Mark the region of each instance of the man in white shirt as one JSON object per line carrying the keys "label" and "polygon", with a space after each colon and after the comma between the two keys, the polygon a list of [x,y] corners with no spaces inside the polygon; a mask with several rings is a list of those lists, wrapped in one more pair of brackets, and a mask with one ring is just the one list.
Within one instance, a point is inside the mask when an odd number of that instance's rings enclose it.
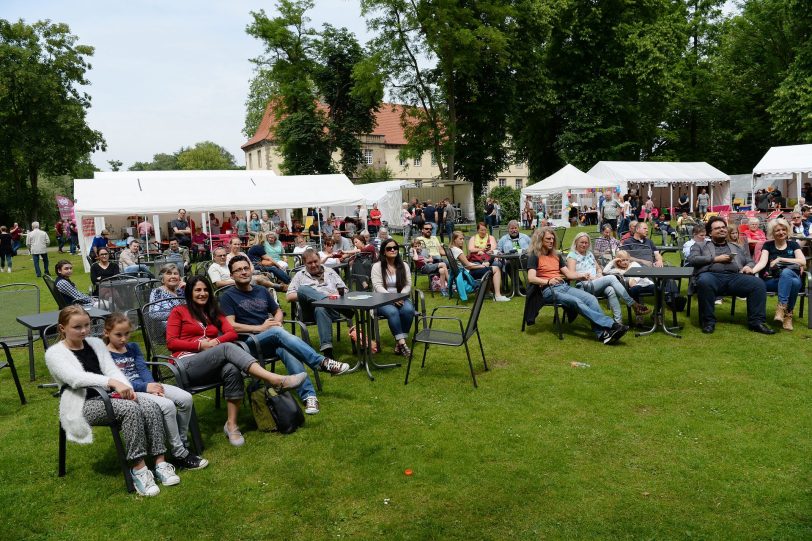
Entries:
{"label": "man in white shirt", "polygon": [[47,248],[50,242],[49,236],[45,232],[41,230],[39,222],[32,222],[32,230],[28,235],[26,239],[26,244],[28,248],[29,252],[32,256],[36,277],[42,277],[39,261],[41,257],[44,265],[44,275],[50,275]]}

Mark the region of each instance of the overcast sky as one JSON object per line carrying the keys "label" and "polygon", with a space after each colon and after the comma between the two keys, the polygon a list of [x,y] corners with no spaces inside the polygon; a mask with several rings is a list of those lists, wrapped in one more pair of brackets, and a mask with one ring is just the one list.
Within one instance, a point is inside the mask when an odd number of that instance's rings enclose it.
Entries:
{"label": "overcast sky", "polygon": [[[119,159],[126,169],[136,161],[150,161],[157,152],[169,153],[204,140],[211,140],[221,145],[234,155],[238,164],[244,164],[244,156],[240,148],[246,139],[241,133],[245,112],[244,105],[252,72],[251,58],[263,53],[262,44],[244,32],[251,20],[249,12],[263,9],[273,16],[275,2],[254,0],[161,0],[100,1],[80,0],[0,0],[0,17],[9,20],[23,19],[29,23],[44,19],[68,24],[81,43],[95,47],[89,79],[92,84],[84,89],[93,97],[88,119],[91,128],[102,131],[109,150],[94,154],[93,161],[100,169],[109,170],[108,160]],[[353,30],[363,43],[369,38],[358,0],[316,0],[316,7],[310,14],[314,26],[319,27],[325,22]]]}

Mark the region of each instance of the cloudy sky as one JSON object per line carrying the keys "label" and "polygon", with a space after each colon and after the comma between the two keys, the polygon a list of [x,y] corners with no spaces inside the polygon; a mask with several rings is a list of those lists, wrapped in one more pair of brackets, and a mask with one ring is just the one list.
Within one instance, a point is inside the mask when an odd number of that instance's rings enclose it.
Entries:
{"label": "cloudy sky", "polygon": [[[156,0],[104,1],[76,0],[0,0],[0,17],[9,20],[23,19],[29,23],[44,19],[68,24],[81,43],[96,47],[86,91],[92,96],[92,106],[88,114],[89,126],[102,132],[108,144],[108,151],[94,154],[93,161],[100,169],[109,170],[108,160],[121,160],[126,168],[136,161],[148,161],[158,152],[169,153],[204,140],[211,140],[223,146],[243,165],[245,157],[239,147],[246,141],[241,132],[244,119],[244,104],[252,71],[249,59],[263,53],[262,44],[246,34],[244,29],[251,21],[250,12],[262,9],[272,16],[275,2],[254,0]],[[325,22],[353,30],[362,42],[369,39],[357,0],[316,0],[316,8],[309,14],[316,28]]]}

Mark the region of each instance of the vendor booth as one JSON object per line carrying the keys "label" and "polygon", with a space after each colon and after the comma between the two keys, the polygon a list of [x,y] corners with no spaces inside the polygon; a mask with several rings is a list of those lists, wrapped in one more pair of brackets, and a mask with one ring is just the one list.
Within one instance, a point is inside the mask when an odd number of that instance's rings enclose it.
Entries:
{"label": "vendor booth", "polygon": [[401,189],[403,200],[408,202],[415,198],[422,202],[429,200],[435,203],[448,197],[453,204],[460,210],[460,222],[471,222],[476,219],[473,184],[467,181],[438,179],[431,181],[423,181],[419,186],[413,183],[406,184]]}
{"label": "vendor booth", "polygon": [[573,205],[583,209],[590,207],[598,207],[599,191],[609,189],[616,191],[617,183],[612,180],[603,180],[583,172],[569,163],[552,175],[521,190],[520,208],[523,208],[525,199],[529,196],[533,199],[534,208],[538,208],[543,204],[547,211],[547,216],[551,223],[557,226],[568,226],[568,212]]}
{"label": "vendor booth", "polygon": [[[232,210],[244,215],[250,209],[283,209],[353,205],[362,202],[362,196],[348,178],[343,174],[328,175],[278,176],[267,170],[229,171],[197,171],[97,172],[93,179],[75,179],[74,184],[75,210],[81,253],[86,255],[93,236],[106,227],[110,230],[114,239],[132,235],[132,221],[148,219],[152,224],[157,242],[166,236],[168,222],[176,217],[179,208],[184,208],[204,233],[209,233],[208,218],[211,212],[227,217]],[[85,270],[89,272],[89,263],[84,259]]]}
{"label": "vendor booth", "polygon": [[805,184],[810,183],[812,171],[812,144],[771,147],[754,168],[752,175],[752,190],[753,194],[760,189],[766,189],[772,186],[778,187],[786,199],[796,201],[803,196]]}
{"label": "vendor booth", "polygon": [[619,187],[621,195],[633,190],[640,195],[643,203],[650,197],[656,207],[673,209],[681,194],[688,194],[691,212],[696,210],[696,197],[702,188],[706,189],[710,197],[710,209],[718,211],[729,210],[731,201],[730,190],[730,177],[726,174],[705,162],[636,162],[602,161],[594,165],[587,173],[598,178],[615,182]]}

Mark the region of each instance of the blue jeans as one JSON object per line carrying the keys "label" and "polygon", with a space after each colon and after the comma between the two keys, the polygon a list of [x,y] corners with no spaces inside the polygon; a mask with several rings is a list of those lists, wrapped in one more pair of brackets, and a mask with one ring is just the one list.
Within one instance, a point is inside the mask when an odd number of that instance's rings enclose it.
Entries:
{"label": "blue jeans", "polygon": [[778,292],[778,303],[787,305],[787,311],[792,311],[796,303],[801,286],[801,277],[795,272],[786,268],[782,270],[779,278],[772,278],[765,281],[766,290],[770,292]]}
{"label": "blue jeans", "polygon": [[444,224],[445,228],[445,232],[448,239],[451,240],[454,228],[454,223],[450,221],[446,221]]}
{"label": "blue jeans", "polygon": [[615,322],[603,312],[596,298],[591,294],[579,289],[571,287],[566,284],[559,284],[544,289],[542,295],[545,300],[551,300],[554,291],[558,302],[564,306],[576,310],[591,322],[593,332],[598,336],[602,331],[610,329]]}
{"label": "blue jeans", "polygon": [[395,339],[399,340],[407,338],[415,315],[414,307],[409,299],[405,299],[400,307],[393,304],[385,305],[377,309],[378,314],[383,316],[387,319],[389,327]]}
{"label": "blue jeans", "polygon": [[42,258],[44,267],[44,274],[50,275],[48,253],[44,253],[42,254],[32,254],[33,262],[36,276],[39,277],[42,275],[39,262],[40,258]]}
{"label": "blue jeans", "polygon": [[438,226],[437,223],[433,222],[425,222],[430,225],[431,225],[432,229],[432,231],[431,235],[434,236],[436,235],[437,230]]}
{"label": "blue jeans", "polygon": [[138,265],[131,265],[124,268],[122,272],[126,274],[133,274],[139,272],[151,273],[150,268],[144,264]]}
{"label": "blue jeans", "polygon": [[[332,347],[332,323],[342,317],[340,313],[333,309],[321,307],[313,307],[311,303],[325,298],[328,296],[322,292],[317,290],[310,286],[301,286],[297,291],[297,297],[300,308],[306,316],[312,313],[317,325],[321,351]],[[302,319],[310,319],[306,317]]]}
{"label": "blue jeans", "polygon": [[281,282],[285,284],[289,284],[291,282],[291,278],[288,273],[276,266],[266,266],[257,264],[256,267],[260,270],[264,272],[269,272]]}
{"label": "blue jeans", "polygon": [[604,294],[607,298],[608,303],[613,314],[614,321],[618,323],[622,323],[623,319],[620,303],[618,298],[622,299],[627,306],[631,306],[635,302],[629,294],[624,286],[616,276],[612,275],[605,275],[601,277],[590,281],[582,281],[577,284],[578,287],[589,293],[596,294]]}
{"label": "blue jeans", "polygon": [[[285,366],[288,374],[295,374],[305,372],[304,363],[317,371],[325,357],[316,352],[305,342],[300,338],[289,333],[280,326],[276,326],[259,333],[257,337],[264,354],[278,356]],[[317,396],[311,380],[308,376],[298,390],[299,397],[303,400],[310,396]]]}
{"label": "blue jeans", "polygon": [[58,245],[58,252],[62,252],[68,237],[67,236],[57,235],[56,238]]}
{"label": "blue jeans", "polygon": [[70,252],[73,256],[75,254],[78,248],[78,235],[71,235],[69,239],[70,241]]}

